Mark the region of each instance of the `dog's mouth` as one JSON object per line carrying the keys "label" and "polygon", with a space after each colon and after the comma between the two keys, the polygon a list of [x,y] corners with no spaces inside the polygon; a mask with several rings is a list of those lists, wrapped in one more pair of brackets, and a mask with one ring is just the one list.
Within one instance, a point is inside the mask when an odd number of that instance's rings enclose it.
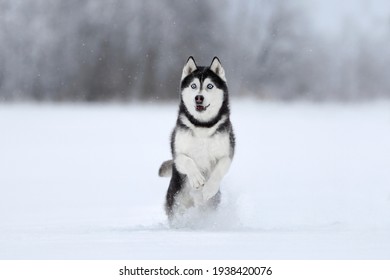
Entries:
{"label": "dog's mouth", "polygon": [[210,105],[210,104],[206,106],[200,105],[196,105],[195,107],[196,111],[201,112],[206,111],[206,110]]}

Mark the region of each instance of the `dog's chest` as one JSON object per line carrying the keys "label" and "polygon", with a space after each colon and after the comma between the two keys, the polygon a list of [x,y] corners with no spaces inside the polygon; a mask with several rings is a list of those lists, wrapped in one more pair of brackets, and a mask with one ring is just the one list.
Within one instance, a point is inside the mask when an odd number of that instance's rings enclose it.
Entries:
{"label": "dog's chest", "polygon": [[192,130],[177,131],[175,139],[175,153],[182,153],[188,156],[194,160],[198,167],[205,171],[211,170],[217,161],[221,158],[229,155],[229,136],[225,133],[215,133],[211,136],[209,131],[206,129],[198,129],[194,131]]}

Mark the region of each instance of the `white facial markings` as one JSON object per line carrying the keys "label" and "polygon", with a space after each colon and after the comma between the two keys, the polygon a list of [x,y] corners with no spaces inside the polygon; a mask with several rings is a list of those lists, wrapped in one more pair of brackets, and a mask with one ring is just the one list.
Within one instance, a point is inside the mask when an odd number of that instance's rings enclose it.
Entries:
{"label": "white facial markings", "polygon": [[217,89],[214,84],[210,78],[206,78],[203,82],[202,86],[203,90],[203,91],[208,92],[210,92],[216,89]]}
{"label": "white facial markings", "polygon": [[195,96],[199,95],[200,89],[200,80],[196,77],[189,85],[189,86],[183,89],[181,95],[182,93],[182,99],[187,109],[191,114],[195,116],[195,113],[197,113],[195,106],[196,105],[195,100]]}
{"label": "white facial markings", "polygon": [[[188,87],[184,88],[182,92],[182,98],[185,105],[190,114],[198,120],[202,122],[206,122],[212,120],[218,113],[223,103],[224,98],[224,94],[223,90],[218,88],[213,82],[211,78],[206,78],[202,83],[198,78],[194,78],[189,84]],[[200,105],[204,106],[205,110],[199,111],[195,107],[200,104],[196,104],[196,96],[200,95],[203,97],[203,101]]]}
{"label": "white facial markings", "polygon": [[207,78],[203,81],[201,94],[204,96],[204,103],[209,106],[205,113],[209,113],[205,117],[209,118],[206,120],[209,120],[215,117],[218,113],[223,103],[224,97],[224,91],[215,86],[211,79]]}

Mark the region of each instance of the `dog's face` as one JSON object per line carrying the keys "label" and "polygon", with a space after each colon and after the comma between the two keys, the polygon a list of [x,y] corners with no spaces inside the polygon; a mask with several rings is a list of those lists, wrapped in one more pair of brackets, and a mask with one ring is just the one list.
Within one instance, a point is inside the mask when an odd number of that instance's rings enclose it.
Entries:
{"label": "dog's face", "polygon": [[181,100],[190,115],[198,121],[203,122],[208,122],[218,115],[223,105],[227,99],[227,87],[226,83],[225,72],[220,63],[219,59],[216,56],[209,67],[198,67],[192,57],[190,57],[183,69],[181,81]]}

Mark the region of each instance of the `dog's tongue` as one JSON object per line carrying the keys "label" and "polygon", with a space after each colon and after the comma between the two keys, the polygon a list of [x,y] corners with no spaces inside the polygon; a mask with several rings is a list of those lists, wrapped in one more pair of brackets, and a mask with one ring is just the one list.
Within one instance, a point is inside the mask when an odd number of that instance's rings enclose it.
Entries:
{"label": "dog's tongue", "polygon": [[199,111],[203,111],[204,110],[204,106],[200,105],[196,105],[196,110]]}

